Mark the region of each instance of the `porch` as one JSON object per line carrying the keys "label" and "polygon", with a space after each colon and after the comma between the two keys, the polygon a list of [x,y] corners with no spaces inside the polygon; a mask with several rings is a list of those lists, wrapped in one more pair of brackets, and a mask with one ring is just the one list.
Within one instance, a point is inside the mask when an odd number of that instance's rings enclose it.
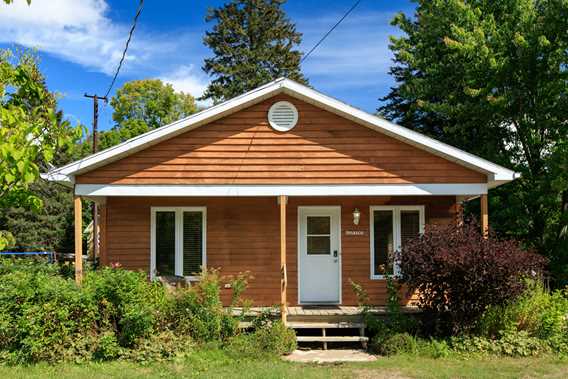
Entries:
{"label": "porch", "polygon": [[[395,245],[400,241],[401,227],[394,224],[405,213],[409,221],[407,229],[417,234],[424,223],[451,223],[459,220],[461,207],[457,196],[445,195],[407,196],[399,194],[394,196],[290,196],[170,196],[150,197],[108,193],[82,195],[98,202],[98,237],[101,263],[107,265],[118,263],[124,268],[147,271],[152,275],[158,270],[156,248],[158,236],[169,235],[157,230],[157,212],[171,213],[171,220],[184,223],[171,228],[176,237],[184,227],[186,217],[201,212],[199,217],[192,219],[191,230],[200,230],[202,250],[195,250],[202,255],[201,266],[220,269],[222,275],[237,275],[248,270],[254,277],[243,297],[253,300],[257,312],[273,304],[279,304],[278,316],[286,323],[317,322],[337,325],[348,321],[356,324],[361,318],[351,281],[360,285],[368,292],[371,304],[377,305],[371,310],[378,314],[385,314],[386,282],[374,260],[373,232],[387,213]],[[179,250],[186,249],[186,243],[177,239],[170,244],[175,251],[175,276],[186,276],[185,267]],[[81,196],[75,197],[77,227],[81,219]],[[326,228],[324,232],[309,232],[308,220],[318,227]],[[230,300],[231,288],[227,286],[221,290],[225,299]],[[76,279],[81,282],[81,262],[76,263]],[[311,254],[307,251],[308,237],[313,237]],[[481,195],[482,204],[487,201],[486,195]],[[373,217],[375,212],[381,212],[381,218]],[[324,217],[330,219],[321,224]],[[195,268],[201,264],[193,262]]]}

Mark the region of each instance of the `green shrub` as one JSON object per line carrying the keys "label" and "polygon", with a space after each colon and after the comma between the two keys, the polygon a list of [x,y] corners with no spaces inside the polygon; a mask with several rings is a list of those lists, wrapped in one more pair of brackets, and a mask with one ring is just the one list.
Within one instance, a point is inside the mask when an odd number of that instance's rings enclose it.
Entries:
{"label": "green shrub", "polygon": [[194,344],[189,336],[176,334],[170,330],[166,330],[137,340],[135,344],[135,348],[129,349],[124,349],[120,358],[142,363],[146,363],[156,361],[162,361],[171,360],[172,358],[185,356],[192,351]]}
{"label": "green shrub", "polygon": [[226,345],[226,347],[229,352],[238,356],[255,357],[266,354],[271,355],[284,355],[289,354],[297,348],[296,335],[294,331],[286,327],[279,321],[261,327],[252,333],[236,336],[230,339]]}
{"label": "green shrub", "polygon": [[159,311],[165,301],[165,291],[160,283],[152,283],[148,281],[144,273],[106,267],[99,270],[87,273],[83,282],[82,291],[92,298],[98,309],[98,317],[99,327],[104,330],[113,329],[120,345],[124,347],[130,347],[139,338],[147,336],[152,333],[160,315]]}
{"label": "green shrub", "polygon": [[57,361],[72,358],[86,359],[91,353],[92,340],[96,335],[97,307],[85,292],[79,290],[73,282],[55,275],[47,270],[39,270],[5,271],[0,277],[0,349],[8,352],[10,361],[19,362]]}
{"label": "green shrub", "polygon": [[289,354],[295,350],[297,346],[296,335],[292,329],[286,327],[282,322],[278,321],[273,323],[269,326],[260,329],[255,332],[255,337],[258,347],[263,351],[267,351],[279,355]]}
{"label": "green shrub", "polygon": [[519,332],[507,332],[497,339],[490,339],[485,337],[473,336],[451,337],[451,346],[453,350],[460,353],[473,354],[491,354],[515,357],[523,357],[536,356],[545,353],[550,352],[550,347],[547,342],[537,338],[529,336],[524,330]]}
{"label": "green shrub", "polygon": [[118,358],[122,354],[122,349],[118,342],[116,335],[112,332],[107,332],[102,334],[98,339],[96,348],[93,354],[93,358],[97,360],[110,360]]}
{"label": "green shrub", "polygon": [[563,345],[568,344],[568,298],[564,292],[560,291],[548,292],[540,282],[528,281],[526,291],[514,301],[502,306],[490,307],[484,314],[478,323],[477,330],[480,335],[490,338],[494,338],[504,334],[513,334],[517,332],[524,332],[529,336],[548,341],[555,350],[559,351],[563,349]]}
{"label": "green shrub", "polygon": [[436,359],[449,357],[452,351],[449,345],[446,340],[441,340],[431,339],[429,340],[417,340],[417,349],[419,354],[427,357]]}
{"label": "green shrub", "polygon": [[230,308],[224,308],[221,297],[222,280],[217,270],[210,270],[202,273],[199,281],[195,282],[191,287],[178,289],[174,294],[174,302],[169,311],[169,318],[173,328],[180,334],[189,335],[197,341],[204,342],[215,340],[224,340],[237,334],[240,317],[232,316],[232,307],[241,303],[240,295],[246,286],[247,275],[240,275],[235,278],[229,278],[233,292]]}
{"label": "green shrub", "polygon": [[413,354],[417,352],[417,342],[414,337],[407,333],[398,333],[391,335],[382,340],[376,337],[372,341],[373,347],[379,354],[389,356],[399,354]]}

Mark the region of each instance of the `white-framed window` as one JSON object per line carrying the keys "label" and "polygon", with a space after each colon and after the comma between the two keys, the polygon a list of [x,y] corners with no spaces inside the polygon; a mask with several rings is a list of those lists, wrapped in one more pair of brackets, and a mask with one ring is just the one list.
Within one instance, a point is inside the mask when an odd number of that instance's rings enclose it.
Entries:
{"label": "white-framed window", "polygon": [[371,279],[383,279],[388,275],[392,275],[396,276],[400,274],[400,268],[398,262],[395,258],[396,252],[400,250],[406,241],[423,233],[425,220],[424,210],[424,206],[370,206],[370,225]]}
{"label": "white-framed window", "polygon": [[151,277],[162,276],[178,276],[190,279],[196,279],[201,271],[201,269],[206,267],[206,207],[151,207],[151,256],[150,269]]}

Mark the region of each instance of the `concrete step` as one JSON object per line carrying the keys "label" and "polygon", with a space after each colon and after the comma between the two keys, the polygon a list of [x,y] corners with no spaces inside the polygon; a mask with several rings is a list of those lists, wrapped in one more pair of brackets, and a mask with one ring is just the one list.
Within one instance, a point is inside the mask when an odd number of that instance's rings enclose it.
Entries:
{"label": "concrete step", "polygon": [[368,337],[360,336],[297,336],[296,338],[298,342],[366,342],[369,340]]}
{"label": "concrete step", "polygon": [[294,329],[336,329],[343,328],[347,329],[350,328],[357,329],[364,328],[366,324],[359,322],[351,322],[347,321],[339,322],[325,322],[293,321],[287,323],[287,327]]}

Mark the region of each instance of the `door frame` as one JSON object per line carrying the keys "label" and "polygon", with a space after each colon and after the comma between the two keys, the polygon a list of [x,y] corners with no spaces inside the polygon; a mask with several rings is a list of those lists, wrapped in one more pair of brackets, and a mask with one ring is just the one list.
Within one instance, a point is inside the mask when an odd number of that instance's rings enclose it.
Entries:
{"label": "door frame", "polygon": [[[341,219],[342,211],[340,205],[330,205],[328,206],[298,206],[297,209],[297,297],[297,304],[302,305],[338,305],[342,304],[342,258],[343,254],[342,249],[342,230]],[[324,302],[320,303],[316,302],[302,302],[301,299],[301,237],[301,209],[309,209],[332,210],[338,212],[338,252],[339,250],[338,259],[338,287],[339,292],[338,301],[333,303],[329,302]]]}

